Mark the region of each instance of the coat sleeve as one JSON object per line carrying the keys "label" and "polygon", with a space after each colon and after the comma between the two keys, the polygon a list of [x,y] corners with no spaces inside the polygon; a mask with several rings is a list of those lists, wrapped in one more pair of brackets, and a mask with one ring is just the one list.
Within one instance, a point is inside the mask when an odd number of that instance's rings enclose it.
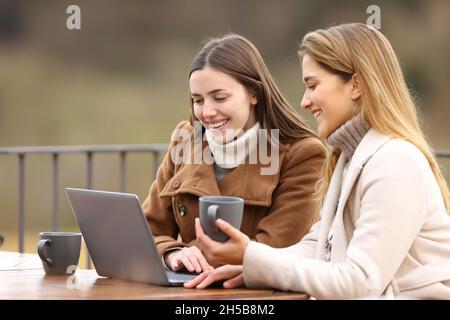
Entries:
{"label": "coat sleeve", "polygon": [[315,195],[316,185],[319,180],[325,157],[325,148],[321,142],[315,138],[306,138],[293,144],[287,153],[280,169],[280,173],[279,182],[272,195],[272,203],[266,214],[258,223],[255,238],[254,240],[278,248],[290,246],[300,241],[301,238],[307,234],[311,227],[318,219],[320,207],[320,199]]}
{"label": "coat sleeve", "polygon": [[294,252],[284,252],[259,243],[251,242],[244,255],[244,281],[248,287],[273,287],[284,290],[303,292],[320,299],[347,299],[380,295],[392,280],[411,247],[425,220],[427,209],[427,185],[434,176],[420,151],[413,152],[395,146],[384,152],[379,151],[367,164],[360,177],[361,203],[353,234],[346,251],[345,259],[341,262],[327,262],[315,259],[307,259]]}
{"label": "coat sleeve", "polygon": [[292,253],[300,257],[305,258],[314,258],[316,255],[321,221],[319,220],[314,224],[306,235],[297,243],[291,246],[284,248],[279,249],[278,248],[279,252],[288,253]]}
{"label": "coat sleeve", "polygon": [[[149,224],[151,230],[157,247],[160,254],[162,255],[167,251],[186,246],[187,245],[176,240],[178,236],[179,229],[173,213],[172,202],[172,197],[160,197],[159,195],[169,180],[174,176],[175,166],[172,160],[171,151],[178,140],[172,138],[169,149],[157,171],[156,177],[151,186],[147,197],[143,203],[143,211]],[[177,129],[182,129],[188,126],[188,122],[186,121],[180,123],[177,127]]]}

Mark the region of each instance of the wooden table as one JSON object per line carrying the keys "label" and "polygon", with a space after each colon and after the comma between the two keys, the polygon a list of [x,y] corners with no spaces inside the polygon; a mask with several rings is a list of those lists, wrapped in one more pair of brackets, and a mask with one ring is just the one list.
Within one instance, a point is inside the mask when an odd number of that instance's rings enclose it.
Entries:
{"label": "wooden table", "polygon": [[23,254],[0,251],[0,299],[53,299],[62,300],[69,299],[73,300],[86,299],[118,299],[185,300],[205,299],[209,300],[224,299],[263,300],[304,300],[308,298],[307,294],[271,290],[233,289],[210,288],[205,290],[187,289],[180,287],[166,287],[102,277],[98,276],[95,270],[77,269],[74,276],[46,276],[39,258],[36,254]]}

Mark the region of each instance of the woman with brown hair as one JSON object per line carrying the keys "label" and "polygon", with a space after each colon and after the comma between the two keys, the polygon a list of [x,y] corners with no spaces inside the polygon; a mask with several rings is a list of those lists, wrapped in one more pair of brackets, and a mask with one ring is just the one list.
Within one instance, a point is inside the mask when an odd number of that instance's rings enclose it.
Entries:
{"label": "woman with brown hair", "polygon": [[255,242],[225,222],[217,219],[217,226],[231,237],[226,243],[213,242],[203,231],[200,224],[196,221],[198,243],[210,261],[227,265],[201,275],[184,286],[203,288],[215,281],[227,279],[223,285],[229,288],[245,284],[250,287],[274,287],[278,289],[305,292],[317,299],[343,299],[381,296],[426,299],[450,299],[450,199],[447,185],[420,128],[414,102],[407,88],[397,57],[389,42],[381,32],[363,24],[344,24],[324,30],[320,29],[307,34],[303,39],[299,49],[306,89],[301,103],[303,108],[311,112],[316,120],[320,137],[325,139],[332,146],[324,169],[320,192],[323,198],[320,219],[300,242],[290,247],[279,249]]}
{"label": "woman with brown hair", "polygon": [[318,137],[305,125],[280,92],[255,46],[244,37],[233,34],[209,41],[196,56],[189,72],[189,80],[191,113],[190,120],[180,123],[174,133],[167,153],[158,171],[143,207],[157,246],[167,267],[175,271],[185,268],[190,272],[210,271],[212,262],[207,260],[197,245],[194,224],[195,219],[198,215],[198,197],[208,195],[236,196],[244,199],[244,210],[241,231],[252,240],[275,247],[286,247],[299,241],[317,219],[320,204],[315,194],[325,156],[325,147]]}

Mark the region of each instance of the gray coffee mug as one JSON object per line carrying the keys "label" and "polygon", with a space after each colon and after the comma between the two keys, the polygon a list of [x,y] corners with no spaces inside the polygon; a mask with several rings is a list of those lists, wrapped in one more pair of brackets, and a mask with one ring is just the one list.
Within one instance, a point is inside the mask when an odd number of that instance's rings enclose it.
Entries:
{"label": "gray coffee mug", "polygon": [[82,233],[66,232],[41,232],[39,235],[41,240],[38,241],[37,247],[37,251],[42,262],[46,275],[69,275],[74,273],[78,264],[80,253]]}
{"label": "gray coffee mug", "polygon": [[215,221],[219,218],[229,223],[234,227],[238,229],[240,228],[242,220],[244,204],[244,200],[240,197],[224,196],[204,196],[199,198],[199,207],[201,224],[206,234],[212,239],[219,242],[225,242],[230,238],[225,234],[216,226]]}

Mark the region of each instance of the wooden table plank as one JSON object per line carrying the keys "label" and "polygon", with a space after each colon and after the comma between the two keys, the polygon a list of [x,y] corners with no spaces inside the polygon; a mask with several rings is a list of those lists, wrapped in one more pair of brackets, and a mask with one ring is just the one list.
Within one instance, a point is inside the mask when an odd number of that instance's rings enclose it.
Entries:
{"label": "wooden table plank", "polygon": [[283,292],[274,290],[258,290],[242,288],[235,289],[210,288],[205,290],[187,289],[180,287],[167,287],[133,282],[117,279],[100,277],[94,270],[77,269],[74,276],[47,276],[44,271],[37,255],[0,252],[0,299],[71,299],[75,300],[82,299],[125,299],[188,300],[205,299],[209,300],[230,299],[257,300],[261,299],[268,300],[274,299],[291,300],[304,300],[309,297],[302,293]]}

